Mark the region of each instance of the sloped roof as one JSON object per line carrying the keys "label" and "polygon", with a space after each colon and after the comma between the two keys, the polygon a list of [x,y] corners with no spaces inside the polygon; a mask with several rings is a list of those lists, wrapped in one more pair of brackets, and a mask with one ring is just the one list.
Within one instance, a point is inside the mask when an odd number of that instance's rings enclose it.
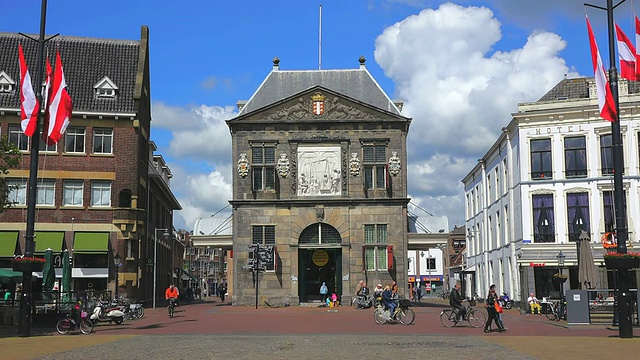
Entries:
{"label": "sloped roof", "polygon": [[[79,37],[58,36],[45,43],[45,57],[49,57],[53,68],[55,61],[55,54],[56,48],[60,50],[66,82],[73,101],[73,110],[114,113],[135,113],[134,95],[140,50],[140,41],[102,39]],[[4,71],[18,83],[20,77],[18,55],[18,44],[22,44],[33,85],[37,80],[37,61],[38,43],[16,33],[0,33],[0,71]],[[118,95],[114,98],[96,98],[93,86],[106,76],[112,80],[118,88]],[[0,96],[0,107],[19,109],[19,100],[20,94],[17,89],[10,94],[4,94]],[[29,35],[35,39],[39,35]]]}
{"label": "sloped roof", "polygon": [[213,217],[207,218],[197,218],[194,224],[193,235],[231,235],[233,226],[233,218],[231,213],[220,213]]}
{"label": "sloped roof", "polygon": [[[563,79],[537,101],[538,102],[555,101],[567,99],[567,100],[574,99],[589,99],[589,82],[593,81],[594,77],[583,77],[579,78]],[[629,81],[628,86],[628,94],[635,94],[640,93],[640,82],[634,81]]]}
{"label": "sloped roof", "polygon": [[319,86],[350,97],[380,109],[385,110],[397,115],[402,115],[396,106],[366,69],[363,65],[358,69],[320,70],[280,70],[276,68],[271,71],[263,82],[239,113],[238,117],[259,109],[313,87]]}
{"label": "sloped roof", "polygon": [[438,216],[419,216],[411,214],[407,217],[408,233],[439,233],[441,229],[445,231],[443,232],[448,232],[449,227],[448,222],[448,217],[444,216],[436,217]]}

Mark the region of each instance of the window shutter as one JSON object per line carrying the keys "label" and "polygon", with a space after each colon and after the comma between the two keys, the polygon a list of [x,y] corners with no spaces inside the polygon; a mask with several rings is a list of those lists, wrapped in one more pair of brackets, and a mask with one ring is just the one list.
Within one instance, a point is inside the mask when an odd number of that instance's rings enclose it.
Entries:
{"label": "window shutter", "polygon": [[393,270],[393,262],[394,264],[393,255],[393,245],[388,245],[387,248],[387,254],[388,266],[388,270]]}

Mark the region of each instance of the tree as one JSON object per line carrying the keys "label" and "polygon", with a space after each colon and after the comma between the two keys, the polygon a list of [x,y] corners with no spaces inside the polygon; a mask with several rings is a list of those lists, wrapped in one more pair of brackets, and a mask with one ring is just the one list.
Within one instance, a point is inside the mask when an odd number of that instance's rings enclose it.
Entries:
{"label": "tree", "polygon": [[8,199],[9,194],[12,189],[12,187],[7,184],[6,176],[11,168],[16,168],[20,163],[22,155],[15,145],[9,142],[6,136],[0,139],[0,212],[11,206],[11,204]]}

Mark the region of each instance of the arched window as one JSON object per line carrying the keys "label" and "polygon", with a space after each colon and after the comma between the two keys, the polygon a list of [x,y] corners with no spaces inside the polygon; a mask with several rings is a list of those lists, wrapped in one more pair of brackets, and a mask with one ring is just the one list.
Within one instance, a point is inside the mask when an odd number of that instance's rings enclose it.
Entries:
{"label": "arched window", "polygon": [[335,228],[330,225],[322,223],[318,223],[309,226],[301,233],[300,237],[299,244],[341,244],[341,237],[339,233]]}
{"label": "arched window", "polygon": [[119,196],[119,207],[122,207],[127,208],[131,207],[131,202],[132,194],[131,190],[125,189],[124,189],[120,191]]}

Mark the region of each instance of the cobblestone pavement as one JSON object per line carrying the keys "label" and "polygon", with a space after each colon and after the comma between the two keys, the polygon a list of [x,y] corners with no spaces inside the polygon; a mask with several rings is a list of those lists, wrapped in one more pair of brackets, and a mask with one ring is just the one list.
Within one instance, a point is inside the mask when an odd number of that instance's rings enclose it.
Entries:
{"label": "cobblestone pavement", "polygon": [[[395,324],[375,325],[371,310],[358,310],[347,307],[332,309],[311,307],[261,308],[222,306],[218,303],[205,302],[199,304],[179,307],[174,318],[168,319],[165,308],[147,309],[145,318],[120,325],[98,325],[92,335],[58,335],[54,329],[37,328],[29,338],[20,338],[0,327],[0,348],[4,359],[75,359],[85,357],[93,359],[142,359],[167,358],[207,359],[220,358],[251,359],[314,359],[366,357],[376,359],[395,357],[400,359],[450,357],[457,359],[556,359],[627,358],[640,348],[639,336],[632,339],[618,339],[618,329],[600,325],[568,325],[564,322],[550,321],[540,316],[522,315],[516,310],[505,311],[503,317],[508,333],[486,333],[467,325],[445,328],[440,324],[439,316],[442,306],[437,304],[415,307],[416,321],[410,326]],[[635,328],[635,334],[640,335],[640,329]]]}

